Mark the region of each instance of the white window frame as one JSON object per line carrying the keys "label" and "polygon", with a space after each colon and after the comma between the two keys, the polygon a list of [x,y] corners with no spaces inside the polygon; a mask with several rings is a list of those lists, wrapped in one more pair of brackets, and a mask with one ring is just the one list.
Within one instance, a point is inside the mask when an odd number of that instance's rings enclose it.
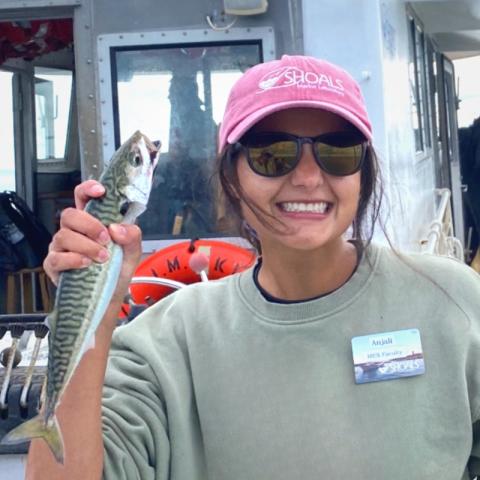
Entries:
{"label": "white window frame", "polygon": [[274,31],[272,27],[256,27],[254,28],[234,28],[223,31],[218,31],[201,29],[169,30],[146,32],[120,33],[101,35],[97,38],[100,105],[103,161],[107,162],[112,156],[115,150],[114,118],[111,61],[111,48],[120,47],[154,45],[164,45],[184,43],[201,43],[261,40],[262,44],[263,61],[275,60],[275,44]]}
{"label": "white window frame", "polygon": [[[130,47],[150,45],[163,45],[187,43],[193,44],[197,42],[203,44],[211,42],[236,42],[260,40],[262,47],[263,61],[275,60],[276,56],[274,28],[270,27],[254,27],[250,28],[235,28],[219,31],[201,29],[167,30],[144,32],[104,34],[99,36],[97,40],[97,50],[98,54],[97,61],[99,76],[99,95],[102,141],[102,154],[104,162],[108,162],[115,150],[115,135],[114,110],[112,84],[111,49],[117,47]],[[142,248],[144,254],[148,254],[189,238],[174,238],[143,241]],[[237,237],[211,237],[216,239],[236,244],[246,248],[251,246],[245,239]]]}

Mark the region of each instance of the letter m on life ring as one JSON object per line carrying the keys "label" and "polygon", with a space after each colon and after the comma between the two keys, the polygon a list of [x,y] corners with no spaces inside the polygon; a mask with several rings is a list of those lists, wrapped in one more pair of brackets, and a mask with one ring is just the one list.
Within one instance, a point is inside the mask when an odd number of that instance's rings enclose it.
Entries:
{"label": "letter m on life ring", "polygon": [[224,259],[223,259],[220,257],[218,257],[215,262],[214,270],[223,273],[225,273],[223,269],[223,266],[227,260],[226,258]]}
{"label": "letter m on life ring", "polygon": [[171,260],[167,259],[167,265],[169,273],[176,270],[180,270],[180,264],[178,258],[178,256],[175,256],[173,261],[169,261]]}

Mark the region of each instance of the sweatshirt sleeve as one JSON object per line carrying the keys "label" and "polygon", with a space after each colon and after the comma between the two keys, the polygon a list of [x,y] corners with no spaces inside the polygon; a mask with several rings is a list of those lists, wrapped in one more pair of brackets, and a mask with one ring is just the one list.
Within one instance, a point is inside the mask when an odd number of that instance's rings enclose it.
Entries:
{"label": "sweatshirt sleeve", "polygon": [[[477,318],[471,336],[472,341],[467,358],[467,380],[469,384],[469,390],[472,412],[472,448],[468,466],[470,477],[473,479],[480,475],[480,331],[479,324],[480,322]],[[480,313],[480,304],[478,307]]]}
{"label": "sweatshirt sleeve", "polygon": [[165,480],[169,479],[170,446],[165,404],[158,381],[151,367],[142,356],[126,347],[116,335],[112,344],[104,385],[102,407],[104,451],[104,464],[103,479],[108,480]]}
{"label": "sweatshirt sleeve", "polygon": [[460,301],[460,305],[465,313],[468,320],[468,345],[466,349],[466,361],[465,370],[471,409],[472,423],[472,444],[471,455],[468,464],[468,470],[471,479],[475,478],[480,475],[480,275],[469,267],[462,266],[465,274],[464,276],[465,282],[459,281],[456,293]]}

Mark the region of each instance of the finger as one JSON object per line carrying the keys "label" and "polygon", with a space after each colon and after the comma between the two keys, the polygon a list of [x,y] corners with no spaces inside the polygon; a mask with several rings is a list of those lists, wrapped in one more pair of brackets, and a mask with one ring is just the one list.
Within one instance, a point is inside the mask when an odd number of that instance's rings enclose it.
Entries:
{"label": "finger", "polygon": [[78,253],[68,252],[55,252],[53,251],[48,254],[43,263],[44,270],[52,282],[57,286],[60,273],[66,270],[76,269],[88,267],[92,263],[91,259]]}
{"label": "finger", "polygon": [[101,263],[107,260],[109,256],[107,249],[97,242],[82,234],[69,229],[61,228],[54,236],[48,250],[52,253],[61,252],[69,252],[81,255],[90,259]]}
{"label": "finger", "polygon": [[141,255],[141,230],[135,225],[113,224],[108,227],[113,241],[122,247],[124,253],[122,270],[113,299],[115,301],[123,301],[123,299],[128,290],[128,286],[140,259]]}
{"label": "finger", "polygon": [[111,237],[114,242],[122,246],[124,251],[125,255],[141,255],[141,241],[142,237],[140,228],[136,225],[120,224],[110,224],[109,231]]}
{"label": "finger", "polygon": [[121,225],[115,224],[110,226],[110,231],[113,241],[122,246],[124,255],[124,260],[123,264],[122,275],[129,284],[131,277],[136,269],[141,256],[141,231],[136,225]]}
{"label": "finger", "polygon": [[97,242],[102,245],[107,245],[110,241],[110,236],[106,227],[96,218],[84,211],[73,208],[68,208],[63,210],[60,219],[60,230],[71,230],[79,233]]}
{"label": "finger", "polygon": [[105,194],[105,189],[102,184],[95,180],[87,180],[76,186],[74,190],[75,204],[76,208],[83,210],[86,204],[90,198],[97,198]]}

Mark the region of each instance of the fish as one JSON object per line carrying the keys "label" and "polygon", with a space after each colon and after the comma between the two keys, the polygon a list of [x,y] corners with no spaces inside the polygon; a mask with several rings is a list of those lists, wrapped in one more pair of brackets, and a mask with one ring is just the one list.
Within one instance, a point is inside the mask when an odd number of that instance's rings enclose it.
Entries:
{"label": "fish", "polygon": [[[48,343],[49,349],[44,398],[38,415],[10,431],[2,440],[1,444],[17,444],[33,438],[41,438],[45,440],[58,463],[64,464],[64,443],[55,412],[74,372],[85,352],[94,345],[94,334],[104,314],[113,295],[120,272],[123,256],[122,248],[113,242],[106,247],[109,252],[109,259],[103,263],[93,263],[85,268],[63,271],[60,276],[53,310],[47,317],[46,322],[50,329]],[[146,209],[152,184],[154,170],[158,160],[159,148],[144,135],[137,130],[115,153],[99,179],[105,188],[105,193],[102,197],[90,199],[84,209],[107,226],[113,223],[134,223],[137,217]]]}

